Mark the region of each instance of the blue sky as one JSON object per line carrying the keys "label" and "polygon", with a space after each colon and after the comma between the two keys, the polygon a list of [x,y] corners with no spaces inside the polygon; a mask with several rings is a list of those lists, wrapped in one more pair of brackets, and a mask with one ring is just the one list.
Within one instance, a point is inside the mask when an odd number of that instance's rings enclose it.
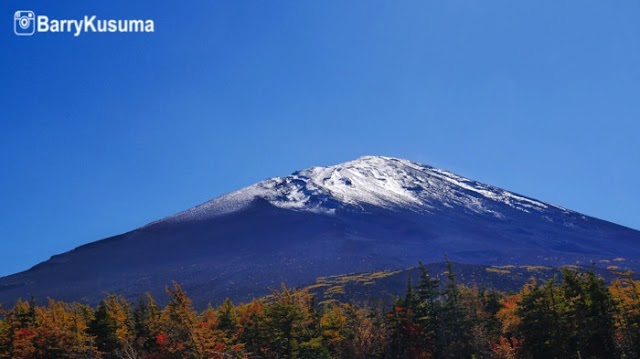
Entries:
{"label": "blue sky", "polygon": [[[81,244],[126,231],[265,178],[312,166],[334,164],[368,154],[402,157],[454,171],[462,175],[640,230],[640,140],[640,2],[634,1],[240,1],[134,2],[121,0],[93,2],[32,0],[28,2],[12,0],[0,2],[0,78],[3,87],[0,103],[0,275],[16,272]],[[76,18],[96,14],[100,18],[154,18],[155,34],[36,34],[30,38],[13,35],[13,12],[27,9],[54,18]]]}

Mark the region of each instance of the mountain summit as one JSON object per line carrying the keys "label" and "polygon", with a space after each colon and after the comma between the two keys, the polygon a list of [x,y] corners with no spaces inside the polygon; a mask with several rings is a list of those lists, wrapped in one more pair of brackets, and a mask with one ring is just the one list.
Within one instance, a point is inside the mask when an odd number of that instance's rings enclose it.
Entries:
{"label": "mountain summit", "polygon": [[198,206],[127,233],[88,244],[39,264],[27,271],[0,279],[0,303],[30,296],[94,302],[106,291],[134,296],[148,290],[157,295],[172,280],[180,281],[195,297],[245,299],[264,294],[284,281],[293,285],[309,284],[317,277],[344,273],[406,268],[420,261],[431,262],[442,261],[445,254],[456,262],[495,265],[556,265],[602,263],[616,259],[629,268],[638,268],[640,232],[488,185],[439,169],[402,159],[377,156],[367,156],[334,166],[309,168],[284,177],[271,178],[204,203]]}
{"label": "mountain summit", "polygon": [[409,210],[417,212],[429,212],[443,206],[450,208],[456,207],[479,214],[488,214],[500,218],[499,210],[501,206],[506,206],[526,212],[541,212],[550,210],[570,213],[567,210],[468,179],[449,172],[403,159],[379,156],[365,156],[356,160],[333,166],[323,167],[314,167],[294,173],[288,176],[272,178],[221,197],[167,219],[177,221],[202,219],[243,208],[257,198],[263,199],[278,208],[334,214],[336,209],[353,210],[363,210],[367,207],[375,207],[393,210]]}

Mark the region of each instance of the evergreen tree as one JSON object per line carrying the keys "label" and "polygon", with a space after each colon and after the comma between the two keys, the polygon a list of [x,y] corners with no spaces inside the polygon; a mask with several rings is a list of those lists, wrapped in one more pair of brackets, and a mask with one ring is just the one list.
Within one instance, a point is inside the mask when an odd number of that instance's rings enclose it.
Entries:
{"label": "evergreen tree", "polygon": [[572,305],[570,309],[571,328],[576,337],[575,346],[572,351],[580,352],[582,357],[594,357],[599,358],[613,355],[616,351],[614,322],[615,308],[612,296],[601,278],[596,277],[592,270],[582,274],[570,273],[565,274],[568,289],[565,296],[570,296]]}
{"label": "evergreen tree", "polygon": [[419,262],[420,277],[420,281],[417,287],[417,295],[420,303],[416,309],[416,315],[422,327],[422,338],[425,349],[430,351],[437,355],[437,341],[438,337],[441,307],[441,302],[440,283],[438,279],[431,277],[423,263]]}
{"label": "evergreen tree", "polygon": [[220,307],[217,311],[217,327],[225,333],[225,337],[230,340],[234,339],[237,333],[238,325],[238,316],[236,312],[236,309],[232,301],[228,297]]}
{"label": "evergreen tree", "polygon": [[522,298],[517,313],[520,318],[520,322],[517,329],[519,336],[526,338],[522,348],[534,358],[559,358],[563,351],[560,337],[562,334],[558,326],[556,308],[553,304],[553,281],[549,281],[542,289],[535,281],[526,291],[522,293]]}
{"label": "evergreen tree", "polygon": [[320,327],[317,323],[319,317],[315,311],[313,296],[306,291],[291,291],[283,285],[281,292],[273,293],[276,299],[265,307],[265,327],[270,334],[268,340],[269,353],[266,357],[287,358],[298,358],[303,352],[307,356],[324,356],[328,353],[321,345],[321,336]]}
{"label": "evergreen tree", "polygon": [[446,280],[443,295],[443,301],[440,310],[438,329],[438,341],[437,356],[443,358],[469,358],[473,355],[470,345],[471,326],[466,316],[465,309],[461,300],[459,288],[456,281],[451,262],[447,258],[447,263]]}

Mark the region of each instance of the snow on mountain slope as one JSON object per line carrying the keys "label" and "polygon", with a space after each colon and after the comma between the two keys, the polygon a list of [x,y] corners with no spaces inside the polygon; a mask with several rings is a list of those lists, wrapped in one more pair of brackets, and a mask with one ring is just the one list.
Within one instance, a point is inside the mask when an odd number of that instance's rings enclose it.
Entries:
{"label": "snow on mountain slope", "polygon": [[550,266],[595,264],[604,269],[613,258],[625,258],[623,263],[615,263],[622,269],[640,270],[640,232],[542,202],[431,167],[398,158],[368,156],[334,166],[309,168],[284,177],[272,178],[217,198],[194,208],[120,235],[89,243],[37,265],[27,271],[0,278],[0,303],[12,303],[18,297],[44,300],[48,297],[95,304],[106,292],[123,294],[133,299],[147,291],[161,296],[166,285],[176,279],[202,303],[227,297],[242,300],[264,295],[284,282],[293,286],[309,284],[319,277],[337,274],[408,268],[421,261],[431,263],[442,261],[445,255],[455,262],[478,265],[539,265]]}
{"label": "snow on mountain slope", "polygon": [[446,171],[399,158],[376,156],[365,156],[352,161],[328,167],[314,167],[294,173],[288,176],[271,178],[215,199],[164,220],[169,222],[205,219],[212,216],[228,213],[244,208],[258,197],[279,208],[332,214],[337,208],[356,210],[362,210],[368,206],[416,211],[433,211],[442,206],[449,207],[461,207],[472,212],[488,214],[501,219],[503,214],[496,210],[496,206],[505,205],[524,212],[558,211],[567,213],[571,211],[465,178]]}

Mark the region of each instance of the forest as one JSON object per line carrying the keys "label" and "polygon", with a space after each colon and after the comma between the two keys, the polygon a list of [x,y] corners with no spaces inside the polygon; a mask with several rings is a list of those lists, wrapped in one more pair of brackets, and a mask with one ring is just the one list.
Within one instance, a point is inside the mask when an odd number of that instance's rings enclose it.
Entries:
{"label": "forest", "polygon": [[609,283],[592,272],[564,268],[561,275],[540,284],[534,277],[517,292],[506,293],[458,284],[450,262],[443,277],[432,276],[424,266],[419,266],[419,279],[407,283],[406,293],[395,299],[392,305],[336,302],[320,305],[308,290],[289,289],[283,284],[281,289],[266,297],[237,305],[228,299],[217,307],[210,306],[198,313],[186,293],[177,282],[167,288],[169,301],[161,307],[150,294],[131,302],[119,295],[108,295],[95,307],[50,299],[44,306],[30,300],[18,300],[12,308],[0,307],[0,358],[15,359],[42,358],[166,359],[203,358],[490,358],[502,359],[521,358],[638,358],[640,354],[640,283],[627,273]]}

